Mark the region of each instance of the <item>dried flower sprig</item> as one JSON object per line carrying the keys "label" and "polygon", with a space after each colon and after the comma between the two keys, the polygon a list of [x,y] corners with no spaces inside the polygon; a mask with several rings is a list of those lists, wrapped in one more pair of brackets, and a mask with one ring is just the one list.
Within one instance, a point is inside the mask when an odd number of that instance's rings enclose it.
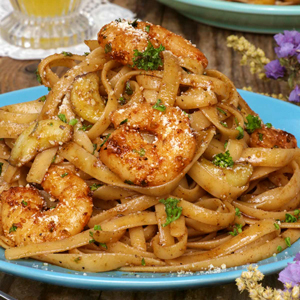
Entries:
{"label": "dried flower sprig", "polygon": [[242,54],[242,58],[240,62],[241,65],[249,65],[250,67],[250,72],[253,74],[258,74],[259,78],[262,79],[266,78],[265,69],[264,70],[265,65],[269,63],[270,61],[266,56],[263,50],[259,48],[257,48],[246,39],[243,37],[238,38],[237,36],[233,35],[232,35],[227,38],[227,46],[232,48],[236,51]]}
{"label": "dried flower sprig", "polygon": [[[300,106],[300,32],[294,30],[292,31],[286,31],[282,34],[280,33],[274,36],[277,46],[274,50],[278,58],[272,61],[265,57],[264,52],[260,49],[258,49],[243,37],[239,38],[236,36],[230,36],[227,38],[228,46],[242,54],[241,65],[249,65],[251,73],[258,74],[260,79],[268,79],[286,81],[290,92],[288,96],[284,96],[282,97]],[[276,98],[282,99],[281,96]]]}
{"label": "dried flower sprig", "polygon": [[264,276],[258,269],[258,266],[253,267],[255,266],[249,265],[248,270],[242,273],[241,277],[237,278],[236,281],[237,286],[240,292],[247,290],[249,293],[250,299],[257,300],[265,300],[269,299],[280,300],[292,300],[299,299],[300,294],[300,290],[298,285],[293,285],[289,283],[285,283],[284,285],[286,289],[285,291],[278,289],[273,289],[269,287],[266,288],[262,286],[262,284],[258,282],[263,280]]}

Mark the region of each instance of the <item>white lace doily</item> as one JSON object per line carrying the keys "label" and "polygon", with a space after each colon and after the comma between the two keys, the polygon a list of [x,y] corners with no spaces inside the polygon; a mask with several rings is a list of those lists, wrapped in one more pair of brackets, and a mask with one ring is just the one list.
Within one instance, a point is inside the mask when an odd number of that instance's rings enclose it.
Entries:
{"label": "white lace doily", "polygon": [[[84,14],[93,18],[95,25],[95,39],[96,37],[96,32],[104,25],[108,23],[113,20],[120,18],[129,19],[133,19],[135,16],[135,14],[129,10],[121,7],[117,5],[106,2],[108,1],[92,0],[84,0],[81,9]],[[86,45],[82,43],[71,47],[68,47],[44,50],[40,49],[27,49],[14,46],[10,44],[3,40],[0,35],[0,56],[7,56],[18,60],[22,60],[41,59],[45,57],[54,53],[59,53],[63,51],[66,51],[78,54],[82,54],[88,50]],[[1,0],[0,7],[0,20],[13,10],[8,0],[3,1]]]}

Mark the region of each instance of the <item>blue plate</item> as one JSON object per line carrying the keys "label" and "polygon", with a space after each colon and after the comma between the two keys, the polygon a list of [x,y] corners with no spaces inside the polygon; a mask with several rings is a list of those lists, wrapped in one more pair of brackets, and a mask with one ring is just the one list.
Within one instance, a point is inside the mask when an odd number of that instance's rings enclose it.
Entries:
{"label": "blue plate", "polygon": [[300,5],[283,6],[275,5],[253,5],[249,4],[216,0],[157,0],[160,2],[175,9],[180,13],[191,19],[210,25],[239,31],[246,31],[258,33],[268,33],[273,34],[285,30],[300,30],[300,24],[299,20],[300,12]]}
{"label": "blue plate", "polygon": [[[207,272],[197,272],[193,274],[175,274],[166,273],[162,274],[156,273],[134,273],[114,271],[101,273],[91,273],[77,272],[30,259],[22,259],[14,261],[7,261],[4,256],[4,250],[0,248],[0,270],[4,272],[36,280],[58,285],[80,288],[106,290],[114,289],[129,290],[147,290],[170,289],[185,289],[208,285],[217,285],[231,282],[241,275],[241,272],[247,268],[244,266],[230,268],[217,273]],[[292,133],[300,142],[300,108],[294,105],[271,98],[256,94],[239,90],[241,96],[248,102],[252,109],[259,113],[264,122],[271,122],[275,127],[280,128]],[[271,257],[258,263],[260,269],[265,275],[277,272],[286,267],[288,262],[292,262],[293,258],[300,249],[300,240],[286,250],[279,254],[275,257]],[[43,87],[35,87],[0,95],[0,106],[33,100],[49,92]]]}

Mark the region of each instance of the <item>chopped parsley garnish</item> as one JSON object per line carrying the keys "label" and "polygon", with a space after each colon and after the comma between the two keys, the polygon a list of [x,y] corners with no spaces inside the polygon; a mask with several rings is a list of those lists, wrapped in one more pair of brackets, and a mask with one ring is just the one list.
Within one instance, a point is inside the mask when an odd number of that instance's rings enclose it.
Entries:
{"label": "chopped parsley garnish", "polygon": [[135,185],[134,184],[133,182],[129,180],[125,180],[124,183],[131,185]]}
{"label": "chopped parsley garnish", "polygon": [[267,123],[264,125],[268,128],[271,128],[272,126],[272,124],[271,123]]}
{"label": "chopped parsley garnish", "polygon": [[143,148],[139,151],[138,151],[135,149],[132,150],[133,152],[139,154],[140,157],[143,157],[145,155],[145,151]]}
{"label": "chopped parsley garnish", "polygon": [[143,257],[141,261],[142,266],[146,266],[145,259]]}
{"label": "chopped parsley garnish", "polygon": [[86,56],[90,54],[90,52],[84,52],[84,56]]}
{"label": "chopped parsley garnish", "polygon": [[100,246],[106,249],[107,249],[107,247],[106,243],[99,243]]}
{"label": "chopped parsley garnish", "polygon": [[217,107],[217,109],[218,111],[226,116],[227,116],[227,113],[223,110],[221,108]]}
{"label": "chopped parsley garnish", "polygon": [[90,190],[93,191],[97,190],[98,188],[102,186],[102,184],[97,184],[95,183],[90,186]]}
{"label": "chopped parsley garnish", "polygon": [[92,154],[94,155],[95,152],[97,148],[97,144],[95,144],[97,143],[93,144],[93,150]]}
{"label": "chopped parsley garnish", "polygon": [[71,121],[70,119],[69,125],[74,126],[78,123],[78,120],[76,119],[72,119]]}
{"label": "chopped parsley garnish", "polygon": [[145,30],[148,34],[150,30],[150,25],[146,25],[148,26],[145,26]]}
{"label": "chopped parsley garnish", "polygon": [[42,84],[42,79],[39,73],[38,68],[36,71],[36,78],[39,83]]}
{"label": "chopped parsley garnish", "polygon": [[233,236],[236,236],[240,233],[242,233],[242,225],[240,224],[235,224],[235,228],[234,226],[233,231],[229,232],[228,233]]}
{"label": "chopped parsley garnish", "polygon": [[242,139],[244,136],[244,131],[242,127],[241,126],[237,126],[236,128],[239,132],[238,136],[237,137],[238,140]]}
{"label": "chopped parsley garnish", "polygon": [[[121,18],[117,18],[119,19],[115,19],[115,22],[119,23],[123,21],[122,20]],[[105,28],[104,28],[105,30],[107,29]]]}
{"label": "chopped parsley garnish", "polygon": [[93,126],[91,125],[84,125],[77,130],[80,130],[85,131],[91,128]]}
{"label": "chopped parsley garnish", "polygon": [[109,43],[107,44],[106,44],[104,48],[106,54],[107,53],[108,53],[112,51],[112,47],[110,43]]}
{"label": "chopped parsley garnish", "polygon": [[89,236],[92,237],[93,237],[93,232],[91,231],[89,231]]}
{"label": "chopped parsley garnish", "polygon": [[53,126],[53,123],[51,122],[47,125],[52,126]]}
{"label": "chopped parsley garnish", "polygon": [[97,231],[102,231],[101,225],[96,225],[95,224],[94,229],[95,231],[99,230]]}
{"label": "chopped parsley garnish", "polygon": [[131,87],[129,82],[126,82],[125,91],[126,94],[128,95],[132,95],[133,93],[133,91]]}
{"label": "chopped parsley garnish", "polygon": [[297,218],[290,214],[286,213],[285,218],[286,216],[285,222],[290,223],[292,223],[297,222]]}
{"label": "chopped parsley garnish", "polygon": [[278,252],[281,252],[282,251],[282,247],[280,246],[278,246],[277,249]]}
{"label": "chopped parsley garnish", "polygon": [[81,259],[81,257],[76,257],[78,258],[74,259],[74,262],[78,263]]}
{"label": "chopped parsley garnish", "polygon": [[261,120],[256,116],[251,115],[249,114],[246,118],[248,122],[245,122],[246,130],[249,134],[253,133],[255,130],[261,128]]}
{"label": "chopped parsley garnish", "polygon": [[164,51],[165,47],[161,45],[157,48],[154,48],[151,42],[149,41],[148,40],[148,45],[145,51],[144,52],[140,52],[136,49],[134,50],[133,67],[137,67],[138,69],[149,70],[156,70],[161,66],[163,65],[162,59],[160,57],[160,52]]}
{"label": "chopped parsley garnish", "polygon": [[56,155],[55,154],[51,162],[52,163],[54,163],[56,159]]}
{"label": "chopped parsley garnish", "polygon": [[66,56],[70,57],[74,55],[70,52],[66,52],[64,51],[61,53],[65,56]]}
{"label": "chopped parsley garnish", "polygon": [[45,102],[46,98],[45,94],[44,97],[43,95],[40,99],[40,101]]}
{"label": "chopped parsley garnish", "polygon": [[17,230],[17,226],[14,225],[14,224],[10,227],[9,232],[9,233],[14,232]]}
{"label": "chopped parsley garnish", "polygon": [[296,216],[300,214],[300,210],[299,209],[295,209],[297,210],[294,210],[294,215]]}
{"label": "chopped parsley garnish", "polygon": [[3,164],[4,163],[0,162],[0,177],[2,173]]}
{"label": "chopped parsley garnish", "polygon": [[220,153],[214,156],[212,163],[215,164],[215,165],[223,168],[228,167],[232,167],[234,164],[232,157],[231,157],[228,149],[225,153]]}
{"label": "chopped parsley garnish", "polygon": [[137,19],[132,22],[133,23],[128,22],[128,24],[134,27],[135,28],[136,28],[138,24]]}
{"label": "chopped parsley garnish", "polygon": [[121,122],[120,122],[119,126],[120,125],[124,124],[128,122],[128,119],[126,119]]}
{"label": "chopped parsley garnish", "polygon": [[100,144],[100,148],[102,148],[102,146],[106,143],[109,138],[109,136],[112,134],[108,134],[101,145]]}
{"label": "chopped parsley garnish", "polygon": [[226,142],[224,144],[224,149],[226,149],[228,144],[228,140],[226,140]]}
{"label": "chopped parsley garnish", "polygon": [[165,107],[162,103],[161,105],[162,102],[159,98],[153,107],[152,105],[153,108],[162,112],[165,112],[166,109],[166,105]]}
{"label": "chopped parsley garnish", "polygon": [[263,134],[261,133],[259,133],[259,140],[262,141],[263,141]]}
{"label": "chopped parsley garnish", "polygon": [[124,97],[120,97],[119,99],[119,103],[122,105],[123,105],[127,102],[126,101]]}
{"label": "chopped parsley garnish", "polygon": [[89,244],[96,242],[94,241],[96,240],[93,239],[89,240]]}
{"label": "chopped parsley garnish", "polygon": [[65,114],[59,114],[58,117],[62,122],[67,123],[67,120]]}
{"label": "chopped parsley garnish", "polygon": [[286,245],[289,247],[291,247],[291,244],[290,237],[286,237],[285,240]]}
{"label": "chopped parsley garnish", "polygon": [[180,201],[179,199],[173,198],[169,197],[171,198],[164,199],[160,199],[159,202],[163,203],[165,206],[165,211],[167,216],[166,221],[167,222],[161,225],[164,227],[168,225],[172,222],[178,219],[181,215],[182,211],[182,207],[178,207],[177,205]]}
{"label": "chopped parsley garnish", "polygon": [[241,212],[240,212],[239,208],[235,208],[235,215],[239,217],[241,216]]}
{"label": "chopped parsley garnish", "polygon": [[280,229],[280,225],[279,227],[278,223],[274,223],[274,227],[278,230]]}
{"label": "chopped parsley garnish", "polygon": [[21,202],[23,206],[27,206],[29,204],[27,202],[23,200],[22,202]]}
{"label": "chopped parsley garnish", "polygon": [[225,123],[220,121],[220,123],[222,126],[227,128],[229,126]]}
{"label": "chopped parsley garnish", "polygon": [[65,177],[69,174],[67,172],[63,174],[62,173],[61,178],[63,178]]}
{"label": "chopped parsley garnish", "polygon": [[51,91],[51,87],[48,87],[48,91]]}

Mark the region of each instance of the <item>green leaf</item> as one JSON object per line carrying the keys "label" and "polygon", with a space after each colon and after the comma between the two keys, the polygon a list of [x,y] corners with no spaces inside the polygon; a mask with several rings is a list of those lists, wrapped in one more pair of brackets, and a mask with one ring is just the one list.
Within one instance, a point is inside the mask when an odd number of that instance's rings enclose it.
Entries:
{"label": "green leaf", "polygon": [[64,51],[61,53],[65,56],[66,56],[70,57],[74,55],[70,52],[66,52]]}
{"label": "green leaf", "polygon": [[134,184],[133,182],[129,180],[125,180],[124,183],[131,185],[135,185]]}
{"label": "green leaf", "polygon": [[128,122],[128,119],[123,120],[122,123],[121,121],[119,125],[122,125]]}
{"label": "green leaf", "polygon": [[227,113],[223,110],[221,108],[217,107],[217,109],[218,111],[226,116],[227,116]]}
{"label": "green leaf", "polygon": [[120,97],[119,99],[119,103],[122,105],[123,105],[127,102],[126,101],[124,97]]}
{"label": "green leaf", "polygon": [[143,157],[145,154],[145,150],[143,148],[139,151],[138,151],[135,149],[131,150],[134,152],[138,154],[139,154],[140,157]]}
{"label": "green leaf", "polygon": [[280,225],[279,227],[278,223],[274,223],[274,227],[278,230],[280,229]]}
{"label": "green leaf", "polygon": [[100,146],[101,149],[102,147],[105,143],[106,143],[109,138],[109,136],[112,134],[109,133],[106,137],[103,142]]}
{"label": "green leaf", "polygon": [[108,53],[112,51],[112,47],[110,43],[109,43],[107,44],[106,44],[104,48],[106,54],[107,53]]}
{"label": "green leaf", "polygon": [[106,249],[107,249],[107,247],[106,243],[99,243],[100,246]]}
{"label": "green leaf", "polygon": [[22,202],[21,202],[23,206],[27,206],[29,204],[27,202],[23,200]]}
{"label": "green leaf", "polygon": [[78,123],[78,120],[76,119],[72,119],[71,121],[70,119],[69,125],[74,126]]}
{"label": "green leaf", "polygon": [[173,198],[169,197],[171,198],[163,199],[159,200],[159,202],[163,203],[165,206],[165,211],[167,216],[166,221],[167,222],[161,225],[164,227],[168,225],[172,222],[178,219],[181,215],[182,211],[182,207],[178,207],[177,205],[180,201],[179,199]]}
{"label": "green leaf", "polygon": [[129,82],[127,80],[125,88],[125,93],[128,95],[132,95],[133,94],[133,90],[132,90]]}
{"label": "green leaf", "polygon": [[96,242],[94,241],[96,240],[93,239],[89,240],[89,242],[90,244]]}
{"label": "green leaf", "polygon": [[147,25],[145,28],[145,30],[148,34],[150,30],[150,25]]}
{"label": "green leaf", "polygon": [[239,209],[240,208],[235,208],[235,215],[239,217],[241,217],[241,213]]}
{"label": "green leaf", "polygon": [[62,122],[67,123],[67,120],[65,114],[59,114],[58,117]]}
{"label": "green leaf", "polygon": [[97,148],[97,144],[95,144],[97,143],[93,144],[93,150],[92,154],[94,155],[95,152]]}
{"label": "green leaf", "polygon": [[282,247],[280,246],[278,246],[277,249],[278,252],[281,252],[282,251]]}
{"label": "green leaf", "polygon": [[94,228],[95,231],[102,231],[101,225],[95,225]]}
{"label": "green leaf", "polygon": [[241,126],[237,126],[236,128],[239,132],[238,136],[237,137],[238,140],[242,139],[244,136],[244,131],[242,127]]}
{"label": "green leaf", "polygon": [[227,128],[229,126],[225,123],[220,121],[220,123],[222,126]]}
{"label": "green leaf", "polygon": [[52,163],[54,163],[56,159],[56,155],[55,154],[51,162]]}
{"label": "green leaf", "polygon": [[286,245],[289,247],[291,247],[291,244],[290,237],[286,237],[285,240]]}
{"label": "green leaf", "polygon": [[263,141],[263,134],[261,133],[259,133],[259,140],[262,141]]}
{"label": "green leaf", "polygon": [[99,184],[95,183],[91,185],[90,188],[91,191],[95,191],[104,184]]}
{"label": "green leaf", "polygon": [[164,51],[165,47],[161,45],[157,48],[154,48],[151,42],[149,41],[148,40],[148,45],[145,51],[144,52],[140,52],[136,49],[134,50],[133,67],[137,67],[138,69],[149,70],[156,70],[161,66],[163,65],[162,59],[160,57],[160,52]]}
{"label": "green leaf", "polygon": [[36,78],[39,83],[42,84],[42,80],[38,70],[37,68],[36,73]]}
{"label": "green leaf", "polygon": [[231,157],[228,149],[225,153],[220,153],[214,156],[212,163],[216,165],[217,166],[224,168],[227,167],[233,167],[234,163],[232,157]]}
{"label": "green leaf", "polygon": [[285,216],[286,217],[285,222],[290,223],[292,223],[297,222],[297,218],[290,214],[286,213]]}
{"label": "green leaf", "polygon": [[14,224],[10,227],[9,232],[9,233],[14,232],[17,230],[17,226],[14,225]]}
{"label": "green leaf", "polygon": [[228,140],[226,140],[224,144],[224,149],[226,149],[228,144]]}
{"label": "green leaf", "polygon": [[62,173],[61,178],[63,178],[65,177],[69,174],[67,172],[63,174]]}
{"label": "green leaf", "polygon": [[91,128],[93,126],[91,125],[84,125],[77,130],[80,130],[85,131]]}
{"label": "green leaf", "polygon": [[91,231],[89,231],[89,234],[92,238],[93,236],[93,232]]}
{"label": "green leaf", "polygon": [[43,95],[40,99],[41,102],[45,102],[46,98],[45,94],[44,97]]}
{"label": "green leaf", "polygon": [[154,106],[152,106],[153,108],[162,112],[165,112],[166,108],[166,105],[165,107],[162,103],[161,105],[162,102],[159,98]]}
{"label": "green leaf", "polygon": [[246,118],[248,122],[245,122],[246,130],[249,134],[253,133],[255,130],[261,128],[261,120],[256,116],[252,116],[254,115],[249,114]]}
{"label": "green leaf", "polygon": [[127,23],[135,28],[137,27],[138,23],[137,19],[136,19],[131,23],[129,22]]}
{"label": "green leaf", "polygon": [[145,259],[143,257],[141,261],[142,266],[146,266]]}
{"label": "green leaf", "polygon": [[268,128],[271,128],[272,126],[272,124],[271,123],[267,123],[264,125]]}

